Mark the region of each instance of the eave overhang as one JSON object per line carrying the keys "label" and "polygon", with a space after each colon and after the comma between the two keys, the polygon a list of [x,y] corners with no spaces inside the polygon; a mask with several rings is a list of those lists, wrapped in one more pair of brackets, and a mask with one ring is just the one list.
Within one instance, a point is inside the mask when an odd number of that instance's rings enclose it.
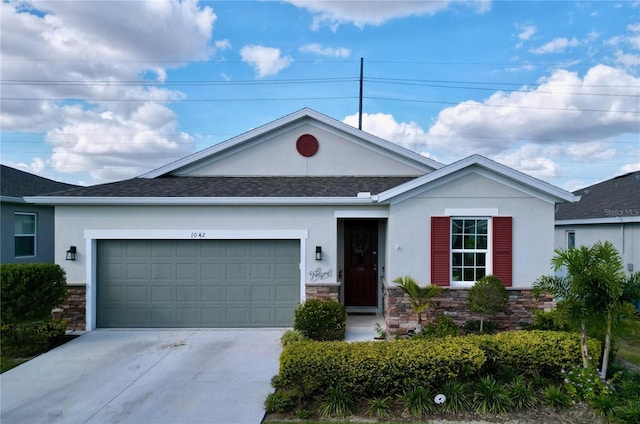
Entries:
{"label": "eave overhang", "polygon": [[356,197],[238,197],[88,197],[66,196],[37,196],[25,198],[29,203],[60,206],[65,205],[108,205],[112,206],[123,205],[158,206],[188,206],[211,205],[224,205],[228,206],[247,205],[277,206],[288,205],[363,205],[376,204],[377,196],[364,196],[360,195]]}

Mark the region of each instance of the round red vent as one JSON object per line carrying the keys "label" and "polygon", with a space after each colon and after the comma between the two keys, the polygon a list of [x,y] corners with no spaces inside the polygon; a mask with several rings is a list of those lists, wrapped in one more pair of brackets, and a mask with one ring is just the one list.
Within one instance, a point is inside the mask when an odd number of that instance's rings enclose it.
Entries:
{"label": "round red vent", "polygon": [[304,134],[297,139],[296,146],[297,150],[302,156],[309,157],[313,156],[318,150],[319,145],[317,139],[312,135],[308,134]]}

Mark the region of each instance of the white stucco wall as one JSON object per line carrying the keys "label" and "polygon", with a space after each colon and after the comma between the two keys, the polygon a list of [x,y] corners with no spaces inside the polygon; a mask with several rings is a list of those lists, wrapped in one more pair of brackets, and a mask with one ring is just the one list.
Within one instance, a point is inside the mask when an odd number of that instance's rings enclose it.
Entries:
{"label": "white stucco wall", "polygon": [[430,238],[430,216],[448,216],[447,209],[467,209],[474,216],[473,210],[497,210],[497,216],[513,216],[513,287],[525,288],[530,287],[536,279],[542,275],[550,273],[550,260],[552,256],[554,243],[554,204],[539,199],[530,194],[507,186],[476,174],[470,174],[441,186],[421,193],[412,198],[391,205],[388,223],[387,246],[388,260],[387,279],[391,280],[402,275],[411,275],[422,284],[430,283]]}
{"label": "white stucco wall", "polygon": [[566,239],[566,233],[574,230],[576,247],[583,246],[590,246],[599,241],[607,241],[611,242],[621,255],[625,270],[628,274],[631,265],[633,271],[640,271],[640,223],[628,222],[624,223],[597,224],[579,225],[557,225],[555,231],[555,248],[563,249],[567,248]]}
{"label": "white stucco wall", "polygon": [[[396,176],[421,175],[426,172],[416,165],[399,159],[396,155],[385,155],[359,140],[353,139],[345,139],[345,134],[338,134],[320,126],[306,123],[288,129],[281,133],[270,134],[270,138],[261,138],[251,143],[251,146],[243,146],[242,150],[236,149],[229,154],[217,156],[209,162],[203,162],[185,170],[181,175],[200,176],[283,176],[329,176],[344,175],[367,176]],[[312,134],[317,138],[319,146],[318,152],[309,158],[299,154],[296,148],[296,141],[302,134]]]}
{"label": "white stucco wall", "polygon": [[[241,232],[251,238],[251,230],[268,234],[286,231],[308,231],[308,238],[302,241],[306,244],[306,257],[301,259],[308,279],[308,272],[320,267],[323,272],[332,270],[332,277],[322,282],[336,282],[338,269],[338,236],[336,211],[349,210],[358,215],[358,208],[351,208],[327,206],[57,206],[55,223],[56,239],[56,262],[66,270],[68,284],[86,284],[87,257],[85,231],[106,230],[113,230],[126,237],[127,231],[131,231],[131,238],[135,238],[135,232],[142,230],[164,232],[174,230],[183,230],[184,238],[189,238],[190,232],[201,232],[209,230],[222,231],[226,233]],[[78,247],[77,261],[65,261],[65,251],[72,245]],[[315,246],[322,246],[322,261],[315,261]],[[365,216],[369,208],[360,208]]]}

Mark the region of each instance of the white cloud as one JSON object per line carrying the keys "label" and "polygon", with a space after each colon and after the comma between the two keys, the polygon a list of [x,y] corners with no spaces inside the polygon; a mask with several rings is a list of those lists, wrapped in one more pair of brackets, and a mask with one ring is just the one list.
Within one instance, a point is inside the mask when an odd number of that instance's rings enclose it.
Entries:
{"label": "white cloud", "polygon": [[318,43],[313,43],[302,46],[298,50],[303,53],[308,53],[331,57],[341,58],[345,58],[350,57],[351,53],[350,49],[344,48],[334,48],[324,47]]}
{"label": "white cloud", "polygon": [[621,174],[626,174],[632,172],[640,171],[640,160],[639,162],[627,164],[621,167],[620,170]]}
{"label": "white cloud", "polygon": [[523,41],[529,40],[532,36],[536,34],[537,30],[536,26],[534,25],[516,25],[516,28],[520,30],[520,33],[518,34],[518,38]]}
{"label": "white cloud", "polygon": [[307,9],[314,15],[312,29],[316,30],[323,26],[329,26],[335,31],[339,25],[350,23],[360,28],[369,25],[378,26],[390,20],[412,16],[432,15],[448,9],[454,4],[460,4],[473,8],[479,13],[486,13],[490,8],[491,0],[452,1],[448,0],[434,1],[390,1],[368,0],[341,1],[329,0],[286,0],[297,7]]}
{"label": "white cloud", "polygon": [[576,38],[568,39],[564,37],[559,37],[535,49],[531,49],[530,52],[537,54],[557,53],[562,52],[569,47],[577,47],[580,43]]}
{"label": "white cloud", "polygon": [[[116,84],[117,81],[166,80],[168,67],[178,67],[190,61],[210,59],[215,53],[215,48],[210,45],[213,25],[217,18],[210,7],[200,7],[195,0],[119,1],[116,7],[112,2],[91,1],[77,2],[47,2],[25,1],[0,4],[0,22],[2,29],[2,80],[70,81],[70,84],[24,85],[3,85],[3,97],[34,100],[4,100],[1,105],[0,126],[7,131],[46,132],[54,151],[52,159],[41,159],[60,172],[82,172],[91,169],[96,178],[107,180],[123,176],[131,176],[148,167],[145,159],[140,157],[140,143],[133,134],[132,119],[141,117],[146,135],[145,157],[159,155],[161,161],[171,149],[164,133],[172,126],[176,128],[175,116],[166,106],[167,101],[185,98],[179,91],[149,86]],[[182,148],[190,146],[189,136],[181,135],[172,142]],[[117,145],[109,147],[115,133],[128,133]],[[124,99],[128,101],[103,101],[106,99]],[[113,166],[117,155],[120,165]]]}
{"label": "white cloud", "polygon": [[639,118],[640,106],[635,97],[629,96],[630,87],[640,87],[640,79],[622,70],[602,65],[593,66],[582,79],[575,73],[562,70],[555,71],[550,77],[543,79],[538,87],[510,93],[498,92],[482,102],[467,101],[441,111],[435,123],[428,131],[430,148],[443,148],[461,154],[470,153],[496,154],[505,150],[515,142],[527,141],[550,145],[566,141],[578,145],[591,142],[602,141],[624,134],[636,134],[640,131]]}
{"label": "white cloud", "polygon": [[534,144],[526,144],[516,150],[494,155],[493,159],[503,164],[513,168],[537,178],[546,179],[554,177],[558,175],[559,167],[551,158],[555,154],[546,146],[542,146]]}
{"label": "white cloud", "polygon": [[246,45],[239,51],[243,62],[249,63],[253,67],[256,72],[256,77],[260,79],[269,76],[278,74],[282,70],[288,67],[294,60],[290,57],[281,55],[280,49],[276,48],[266,47],[258,45]]}
{"label": "white cloud", "polygon": [[223,39],[225,40],[216,40],[214,44],[217,50],[227,50],[232,48],[232,46],[229,40],[227,39]]}
{"label": "white cloud", "polygon": [[60,172],[72,173],[88,169],[91,176],[96,182],[101,182],[130,177],[155,168],[159,165],[183,156],[193,151],[195,143],[190,135],[176,131],[177,123],[174,112],[164,106],[157,103],[150,102],[141,104],[126,115],[107,112],[100,113],[77,106],[67,106],[63,108],[64,125],[47,132],[46,138],[53,150],[51,161],[53,168]]}
{"label": "white cloud", "polygon": [[[393,115],[380,113],[373,114],[363,113],[362,126],[363,131],[377,136],[385,140],[393,142],[404,147],[418,152],[424,149],[427,144],[427,135],[423,128],[413,121],[408,123],[400,122],[396,121]],[[358,128],[358,113],[343,118],[343,122],[354,127]]]}
{"label": "white cloud", "polygon": [[569,144],[565,149],[566,153],[575,159],[583,161],[602,161],[611,159],[616,156],[616,150],[611,147],[610,143],[602,142],[586,142]]}

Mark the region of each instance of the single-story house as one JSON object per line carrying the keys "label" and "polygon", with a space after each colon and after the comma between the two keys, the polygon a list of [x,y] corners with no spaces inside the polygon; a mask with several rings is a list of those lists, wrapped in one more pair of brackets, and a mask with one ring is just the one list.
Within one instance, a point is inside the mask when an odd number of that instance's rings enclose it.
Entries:
{"label": "single-story house", "polygon": [[[309,109],[303,109],[133,179],[28,198],[37,205],[56,205],[56,262],[64,266],[70,287],[86,299],[86,329],[122,327],[250,327],[291,326],[296,305],[307,298],[329,296],[343,303],[350,313],[383,313],[390,331],[402,331],[415,319],[402,292],[391,282],[399,276],[410,275],[423,284],[430,283],[450,288],[442,300],[442,309],[459,321],[466,316],[460,310],[469,287],[482,275],[496,274],[512,292],[512,312],[505,322],[517,323],[527,319],[531,308],[547,305],[532,298],[530,288],[535,279],[549,272],[554,243],[554,213],[557,203],[574,201],[573,194],[476,154],[447,166]],[[76,261],[66,261],[63,253],[71,246],[78,246]]]}
{"label": "single-story house", "polygon": [[559,204],[555,217],[555,248],[562,249],[583,246],[590,246],[599,241],[610,241],[621,255],[625,269],[627,273],[640,271],[640,171],[634,171],[573,192],[580,200],[574,203]]}
{"label": "single-story house", "polygon": [[59,191],[76,187],[75,185],[59,182],[38,176],[4,165],[0,165],[0,264],[21,263],[54,263],[54,207],[50,205],[36,205],[25,202],[24,197]]}

